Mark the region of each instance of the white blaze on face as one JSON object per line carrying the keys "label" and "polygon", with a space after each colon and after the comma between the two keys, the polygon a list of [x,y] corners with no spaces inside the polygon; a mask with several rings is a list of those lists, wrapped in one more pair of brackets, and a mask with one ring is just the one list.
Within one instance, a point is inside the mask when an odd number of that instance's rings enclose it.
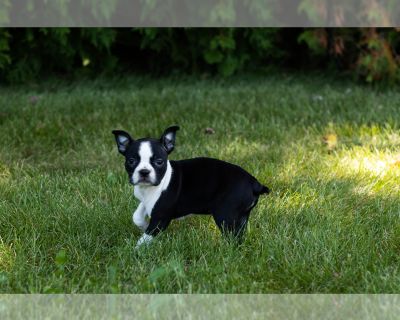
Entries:
{"label": "white blaze on face", "polygon": [[152,149],[150,143],[151,142],[142,142],[139,147],[139,152],[138,152],[140,159],[139,165],[136,168],[132,176],[134,183],[138,183],[140,176],[139,171],[145,169],[149,170],[150,172],[149,177],[151,182],[154,183],[156,179],[155,171],[150,162],[150,160],[153,155]]}

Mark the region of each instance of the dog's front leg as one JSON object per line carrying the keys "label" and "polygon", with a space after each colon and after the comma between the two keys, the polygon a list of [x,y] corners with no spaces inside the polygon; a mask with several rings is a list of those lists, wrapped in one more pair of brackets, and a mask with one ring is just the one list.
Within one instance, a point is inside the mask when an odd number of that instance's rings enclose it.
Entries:
{"label": "dog's front leg", "polygon": [[137,226],[143,231],[145,231],[149,225],[149,223],[146,218],[147,214],[144,206],[141,202],[133,214],[132,219],[133,219],[133,223]]}
{"label": "dog's front leg", "polygon": [[136,245],[136,249],[137,248],[144,244],[150,243],[156,235],[160,232],[165,230],[168,226],[171,220],[172,219],[167,219],[165,218],[161,219],[156,216],[151,216],[150,222],[145,232],[142,236],[138,241]]}

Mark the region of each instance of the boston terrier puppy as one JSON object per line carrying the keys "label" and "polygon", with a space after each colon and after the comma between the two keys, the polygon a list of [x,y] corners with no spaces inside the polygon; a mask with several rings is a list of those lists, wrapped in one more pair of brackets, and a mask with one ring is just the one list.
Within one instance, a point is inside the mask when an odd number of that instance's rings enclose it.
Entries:
{"label": "boston terrier puppy", "polygon": [[229,233],[236,237],[240,238],[247,224],[250,212],[256,204],[260,195],[269,193],[269,189],[260,183],[251,175],[239,166],[215,159],[209,158],[197,158],[175,161],[168,161],[168,155],[174,150],[176,133],[180,129],[177,125],[166,129],[160,139],[148,138],[143,138],[135,140],[125,131],[117,130],[113,131],[119,152],[125,157],[125,168],[128,174],[129,181],[134,187],[134,195],[141,202],[133,214],[133,221],[144,233],[138,241],[136,247],[149,242],[161,231],[165,230],[173,219],[180,218],[190,214],[211,214],[220,230],[224,233]]}

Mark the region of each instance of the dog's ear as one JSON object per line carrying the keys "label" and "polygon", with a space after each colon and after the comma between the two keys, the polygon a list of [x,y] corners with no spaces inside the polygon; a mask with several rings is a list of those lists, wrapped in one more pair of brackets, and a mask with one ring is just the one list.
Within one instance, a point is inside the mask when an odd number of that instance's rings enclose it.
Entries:
{"label": "dog's ear", "polygon": [[130,135],[126,132],[121,130],[113,130],[112,133],[114,134],[118,149],[119,152],[124,155],[128,147],[133,141],[133,140]]}
{"label": "dog's ear", "polygon": [[171,126],[165,130],[160,140],[160,141],[166,150],[168,154],[172,152],[174,148],[175,144],[176,131],[180,130],[179,129],[179,126]]}

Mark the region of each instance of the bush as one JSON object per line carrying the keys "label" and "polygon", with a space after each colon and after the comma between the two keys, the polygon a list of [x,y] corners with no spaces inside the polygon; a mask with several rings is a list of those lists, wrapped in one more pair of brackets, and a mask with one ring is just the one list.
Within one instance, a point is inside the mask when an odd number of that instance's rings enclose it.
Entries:
{"label": "bush", "polygon": [[[110,52],[111,45],[115,42],[116,31],[112,29],[105,29],[45,28],[35,29],[27,28],[25,29],[14,29],[2,30],[0,45],[0,64],[1,76],[3,80],[13,83],[30,81],[47,74],[70,73],[86,67],[90,67],[91,62],[101,62],[104,70],[115,68],[116,57],[112,56]],[[95,71],[100,71],[98,67]]]}
{"label": "bush", "polygon": [[2,82],[15,83],[33,81],[43,76],[52,75],[74,76],[83,74],[96,76],[102,74],[121,72],[144,72],[158,75],[174,72],[218,74],[224,76],[229,76],[241,71],[264,70],[272,66],[299,68],[327,68],[352,72],[355,76],[368,82],[399,82],[400,78],[399,67],[400,61],[398,53],[400,41],[400,32],[396,29],[348,29],[344,28],[334,29],[226,28],[187,28],[173,29],[169,28],[129,29],[95,28],[12,29],[0,29],[0,77]]}
{"label": "bush", "polygon": [[336,29],[317,29],[305,30],[299,37],[299,42],[305,43],[310,51],[310,55],[320,59],[325,58],[329,64],[335,64],[336,68],[353,72],[355,76],[369,83],[374,82],[385,82],[392,83],[399,82],[400,78],[400,57],[398,53],[400,41],[400,33],[398,29],[388,29],[365,28],[357,29],[338,28]]}

